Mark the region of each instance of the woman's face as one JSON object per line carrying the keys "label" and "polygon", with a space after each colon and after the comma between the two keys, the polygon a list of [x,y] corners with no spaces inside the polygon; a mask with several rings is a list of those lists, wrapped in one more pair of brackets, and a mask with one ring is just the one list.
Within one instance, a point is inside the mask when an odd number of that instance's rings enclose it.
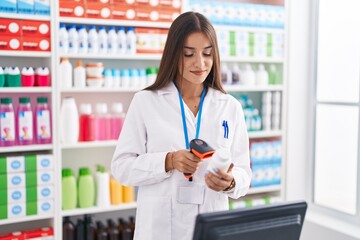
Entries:
{"label": "woman's face", "polygon": [[179,72],[183,71],[183,80],[194,84],[198,84],[203,83],[210,72],[212,68],[213,64],[213,48],[208,37],[204,33],[200,32],[196,32],[191,34],[185,39],[182,60],[180,60],[179,65]]}

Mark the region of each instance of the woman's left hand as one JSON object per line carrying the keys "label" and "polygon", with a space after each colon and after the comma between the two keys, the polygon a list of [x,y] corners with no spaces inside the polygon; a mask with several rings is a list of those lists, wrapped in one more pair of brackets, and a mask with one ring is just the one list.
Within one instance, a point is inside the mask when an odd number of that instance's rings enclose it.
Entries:
{"label": "woman's left hand", "polygon": [[229,168],[227,172],[225,172],[219,169],[217,169],[217,173],[215,174],[209,171],[208,174],[205,175],[205,182],[209,188],[213,190],[218,192],[223,190],[230,186],[231,183],[234,177],[233,177],[232,173],[233,163],[232,163]]}

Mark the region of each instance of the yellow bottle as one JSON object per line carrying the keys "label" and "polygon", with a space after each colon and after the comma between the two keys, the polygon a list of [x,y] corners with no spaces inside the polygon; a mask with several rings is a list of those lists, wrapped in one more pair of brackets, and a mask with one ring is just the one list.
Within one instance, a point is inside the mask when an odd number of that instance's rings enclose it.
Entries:
{"label": "yellow bottle", "polygon": [[132,186],[122,186],[123,200],[124,204],[125,203],[135,202],[135,188]]}
{"label": "yellow bottle", "polygon": [[123,202],[122,186],[121,185],[115,178],[111,176],[110,181],[110,190],[111,204],[113,205],[117,205]]}

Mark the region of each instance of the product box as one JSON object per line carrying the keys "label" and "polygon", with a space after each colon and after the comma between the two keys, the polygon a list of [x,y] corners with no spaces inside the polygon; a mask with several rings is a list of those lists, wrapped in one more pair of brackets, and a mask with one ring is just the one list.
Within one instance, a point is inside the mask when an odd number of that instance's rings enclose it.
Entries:
{"label": "product box", "polygon": [[0,174],[0,189],[9,189],[16,188],[25,187],[25,182],[26,184],[25,178],[25,174],[23,173],[11,173],[9,174]]}
{"label": "product box", "polygon": [[22,48],[22,46],[21,37],[3,36],[2,36],[0,40],[0,50],[21,50]]}
{"label": "product box", "polygon": [[8,218],[9,218],[26,217],[26,207],[25,203],[15,203],[13,204],[8,204],[7,211],[8,209]]}
{"label": "product box", "polygon": [[49,51],[51,50],[50,45],[50,40],[49,38],[33,37],[23,37],[22,48],[25,51]]}
{"label": "product box", "polygon": [[136,27],[135,32],[137,39],[137,53],[149,53],[153,54],[160,53],[162,52],[162,48],[160,46],[160,40],[159,29],[145,28],[137,28]]}
{"label": "product box", "polygon": [[21,28],[22,30],[22,35],[25,37],[50,37],[50,22],[48,21],[34,21],[24,20],[23,19]]}
{"label": "product box", "polygon": [[3,240],[24,240],[25,238],[24,239],[24,234],[21,232],[12,232],[14,233],[9,233],[4,235],[0,235],[0,239]]}
{"label": "product box", "polygon": [[112,19],[123,20],[134,20],[136,16],[136,9],[133,7],[126,4],[120,3],[114,3],[111,8],[111,11]]}
{"label": "product box", "polygon": [[50,0],[34,0],[34,13],[37,15],[50,15]]}
{"label": "product box", "polygon": [[17,0],[17,7],[18,13],[23,14],[34,14],[34,7],[35,3],[34,0]]}
{"label": "product box", "polygon": [[54,175],[53,171],[38,171],[37,174],[37,182],[38,186],[49,185],[50,185],[54,183]]}
{"label": "product box", "polygon": [[21,36],[21,20],[13,19],[0,18],[0,32],[1,36]]}
{"label": "product box", "polygon": [[54,237],[54,233],[52,228],[42,228],[40,229],[25,231],[24,234],[25,239],[42,240],[51,240],[55,239]]}
{"label": "product box", "polygon": [[25,158],[22,156],[0,156],[0,174],[12,173],[19,172],[24,172],[25,170]]}
{"label": "product box", "polygon": [[[7,196],[7,200],[8,204],[22,203],[26,202],[26,189],[24,188],[16,188],[14,189],[8,189]],[[2,191],[4,190],[0,190],[0,192]],[[0,199],[0,203],[1,205],[1,201]]]}
{"label": "product box", "polygon": [[41,200],[43,201],[38,201],[37,204],[38,211],[38,215],[49,215],[53,214],[54,210],[54,205],[53,200]]}
{"label": "product box", "polygon": [[17,0],[1,0],[0,3],[0,12],[12,13],[16,13],[17,11]]}
{"label": "product box", "polygon": [[70,1],[72,2],[62,1],[58,4],[60,4],[59,8],[60,16],[63,17],[85,17],[85,11],[84,4],[82,3]]}
{"label": "product box", "polygon": [[111,18],[111,10],[109,5],[105,5],[100,3],[87,3],[87,6],[85,11],[86,13],[86,17],[91,18],[103,19],[107,19]]}
{"label": "product box", "polygon": [[25,171],[28,172],[34,172],[40,170],[52,170],[53,168],[53,155],[47,154],[39,154],[37,155],[26,155],[25,158]]}

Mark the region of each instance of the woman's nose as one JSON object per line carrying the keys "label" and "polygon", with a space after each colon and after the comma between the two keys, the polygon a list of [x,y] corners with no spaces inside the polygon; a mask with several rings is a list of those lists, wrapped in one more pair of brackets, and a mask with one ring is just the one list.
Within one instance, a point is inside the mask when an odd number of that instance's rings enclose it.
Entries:
{"label": "woman's nose", "polygon": [[197,54],[199,55],[196,55],[194,63],[194,66],[198,68],[202,68],[205,64],[204,58],[201,54]]}

